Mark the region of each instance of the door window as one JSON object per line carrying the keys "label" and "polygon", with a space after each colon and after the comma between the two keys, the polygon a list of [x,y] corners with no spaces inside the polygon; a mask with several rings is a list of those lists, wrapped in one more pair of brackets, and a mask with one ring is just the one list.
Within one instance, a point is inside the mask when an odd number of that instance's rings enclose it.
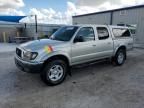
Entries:
{"label": "door window", "polygon": [[84,27],[80,29],[76,36],[75,40],[77,40],[79,37],[80,42],[94,41],[95,39],[94,31],[92,27]]}
{"label": "door window", "polygon": [[99,40],[103,40],[109,38],[109,33],[106,27],[97,27],[97,31]]}

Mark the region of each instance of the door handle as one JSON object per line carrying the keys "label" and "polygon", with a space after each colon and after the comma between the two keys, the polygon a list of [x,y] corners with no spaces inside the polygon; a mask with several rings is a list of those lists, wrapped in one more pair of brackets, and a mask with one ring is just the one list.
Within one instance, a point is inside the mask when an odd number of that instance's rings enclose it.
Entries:
{"label": "door handle", "polygon": [[92,45],[94,47],[97,45]]}
{"label": "door handle", "polygon": [[111,44],[111,42],[106,43],[109,44]]}

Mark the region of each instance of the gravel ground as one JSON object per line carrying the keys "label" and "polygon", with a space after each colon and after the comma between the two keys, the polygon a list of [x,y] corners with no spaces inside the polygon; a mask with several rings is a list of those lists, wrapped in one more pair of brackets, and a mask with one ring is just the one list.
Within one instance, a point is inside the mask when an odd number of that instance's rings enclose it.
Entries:
{"label": "gravel ground", "polygon": [[16,68],[14,61],[14,54],[12,53],[0,54],[0,108],[143,108],[144,104],[144,49],[135,49],[128,53],[128,57],[126,62],[123,66],[117,67],[112,65],[108,62],[95,63],[90,65],[80,66],[72,69],[72,77],[68,76],[64,83],[60,85],[52,87],[46,86],[40,79],[39,74],[32,74],[23,72]]}

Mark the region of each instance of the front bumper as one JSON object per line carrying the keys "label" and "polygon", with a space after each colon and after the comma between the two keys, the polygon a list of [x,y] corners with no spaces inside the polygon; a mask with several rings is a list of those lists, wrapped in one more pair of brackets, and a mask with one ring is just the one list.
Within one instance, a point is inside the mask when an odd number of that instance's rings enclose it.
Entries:
{"label": "front bumper", "polygon": [[29,62],[21,60],[19,57],[15,56],[15,63],[17,67],[21,70],[25,72],[36,73],[41,72],[43,65],[43,63]]}

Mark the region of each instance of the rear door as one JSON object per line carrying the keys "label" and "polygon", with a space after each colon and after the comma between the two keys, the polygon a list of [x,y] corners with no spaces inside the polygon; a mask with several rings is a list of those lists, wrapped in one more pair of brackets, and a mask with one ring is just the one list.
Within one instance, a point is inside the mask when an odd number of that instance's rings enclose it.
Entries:
{"label": "rear door", "polygon": [[96,29],[95,27],[97,34],[96,32],[97,36],[96,41],[96,45],[95,50],[96,58],[99,58],[97,59],[102,58],[111,57],[113,53],[113,42],[110,31],[109,30],[107,26],[96,26]]}

